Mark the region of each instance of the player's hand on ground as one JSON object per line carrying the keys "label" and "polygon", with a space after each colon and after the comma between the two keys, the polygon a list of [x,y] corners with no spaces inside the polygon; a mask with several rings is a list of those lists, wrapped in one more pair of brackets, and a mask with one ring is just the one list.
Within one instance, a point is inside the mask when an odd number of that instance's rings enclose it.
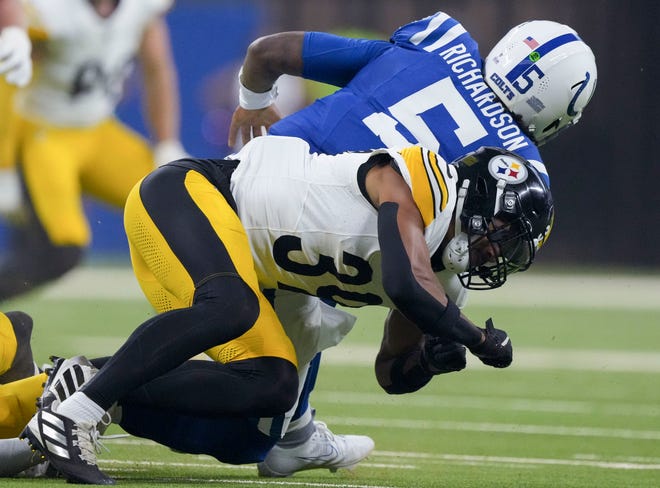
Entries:
{"label": "player's hand on ground", "polygon": [[424,344],[421,357],[423,365],[428,372],[435,375],[459,371],[466,367],[466,348],[461,344],[454,342],[443,343],[437,338],[426,335],[424,338]]}
{"label": "player's hand on ground", "polygon": [[247,143],[251,139],[260,135],[264,135],[270,126],[281,119],[281,114],[275,105],[271,105],[262,109],[248,110],[241,107],[237,107],[232,117],[231,123],[229,131],[228,144],[232,148],[236,147],[239,133],[243,144]]}
{"label": "player's hand on ground", "polygon": [[4,75],[7,82],[21,87],[27,85],[32,76],[31,43],[25,30],[19,27],[11,26],[3,28],[0,34],[0,74]]}
{"label": "player's hand on ground", "polygon": [[475,346],[470,347],[471,353],[478,357],[484,364],[497,368],[503,368],[507,367],[512,363],[513,357],[513,353],[511,341],[506,332],[500,329],[496,329],[493,325],[492,319],[489,318],[486,322],[486,327],[483,331],[486,339],[481,343]]}

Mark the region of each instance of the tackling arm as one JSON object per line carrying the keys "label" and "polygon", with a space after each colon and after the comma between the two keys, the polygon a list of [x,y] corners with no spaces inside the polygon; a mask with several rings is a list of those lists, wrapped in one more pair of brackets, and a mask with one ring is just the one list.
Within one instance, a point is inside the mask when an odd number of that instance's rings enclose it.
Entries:
{"label": "tackling arm", "polygon": [[[368,172],[365,180],[366,192],[371,202],[378,210],[378,233],[380,246],[383,288],[401,314],[427,336],[419,347],[428,364],[437,359],[436,369],[442,370],[445,366],[446,354],[452,356],[460,345],[464,345],[485,364],[499,368],[508,367],[512,361],[512,345],[505,331],[494,328],[490,318],[485,329],[479,328],[461,314],[457,306],[449,300],[432,269],[428,248],[425,241],[423,221],[409,188],[400,175],[389,165],[373,166]],[[390,381],[398,369],[402,374],[411,368],[409,364],[395,362],[390,371]],[[415,354],[414,349],[403,347],[397,352],[405,354]],[[420,380],[419,374],[413,384],[408,380],[402,383],[406,387],[415,386]],[[413,357],[403,357],[402,361],[410,360],[420,362]],[[423,386],[423,381],[416,388]],[[433,374],[438,374],[427,368]]]}
{"label": "tackling arm", "polygon": [[281,75],[286,74],[302,77],[303,61],[302,55],[304,32],[297,31],[295,32],[284,32],[262,37],[252,42],[248,48],[243,64],[240,80],[244,87],[256,93],[264,93],[270,90]]}
{"label": "tackling arm", "polygon": [[414,392],[426,385],[434,375],[463,370],[466,365],[466,355],[464,346],[455,342],[442,343],[428,335],[423,335],[417,327],[396,310],[391,310],[387,317],[381,347],[375,361],[375,373],[380,386],[387,392],[391,394],[400,394]]}
{"label": "tackling arm", "polygon": [[281,117],[273,103],[277,94],[275,82],[283,74],[287,74],[342,87],[351,81],[357,72],[391,46],[388,42],[344,37],[322,32],[297,32],[280,33],[259,38],[250,45],[239,78],[240,83],[239,106],[234,113],[229,133],[229,145],[233,147],[236,143],[236,137],[239,131],[245,143],[253,134],[261,134],[261,127],[267,129]]}
{"label": "tackling arm", "polygon": [[286,74],[301,77],[303,64],[302,51],[304,32],[296,31],[279,33],[259,38],[250,44],[239,75],[239,104],[232,117],[229,133],[228,142],[230,147],[236,146],[239,130],[243,143],[247,142],[255,135],[261,134],[261,127],[267,129],[281,118],[279,111],[273,103],[277,95],[276,82],[281,75]]}
{"label": "tackling arm", "polygon": [[482,330],[463,317],[455,304],[448,299],[442,286],[431,268],[430,255],[424,235],[424,225],[410,189],[401,176],[389,165],[373,167],[368,173],[366,179],[366,189],[371,201],[378,210],[378,231],[381,254],[383,285],[384,289],[399,311],[425,333],[448,342],[455,341],[468,346],[474,346],[485,340]]}

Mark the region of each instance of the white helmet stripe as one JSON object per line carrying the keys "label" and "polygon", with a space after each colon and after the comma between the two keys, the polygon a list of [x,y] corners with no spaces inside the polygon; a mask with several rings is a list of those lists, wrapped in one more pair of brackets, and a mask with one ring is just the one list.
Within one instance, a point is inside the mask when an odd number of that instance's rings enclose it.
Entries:
{"label": "white helmet stripe", "polygon": [[543,44],[535,48],[532,52],[538,53],[535,57],[527,56],[522,60],[507,73],[505,77],[510,82],[512,82],[521,76],[530,66],[534,64],[545,55],[563,45],[582,40],[576,35],[571,33],[567,33],[554,38]]}

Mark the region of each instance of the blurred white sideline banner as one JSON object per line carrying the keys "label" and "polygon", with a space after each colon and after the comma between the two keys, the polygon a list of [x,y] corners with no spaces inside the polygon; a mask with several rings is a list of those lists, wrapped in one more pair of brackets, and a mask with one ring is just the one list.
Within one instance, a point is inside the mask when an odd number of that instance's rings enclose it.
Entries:
{"label": "blurred white sideline banner", "polygon": [[[479,305],[491,306],[521,303],[545,306],[660,309],[660,274],[638,276],[631,274],[601,272],[592,274],[547,274],[531,270],[526,273],[512,276],[504,286],[495,290],[470,292],[468,305]],[[60,299],[71,298],[107,299],[127,298],[144,299],[130,267],[86,266],[74,270],[55,283],[43,289],[41,296],[48,299]]]}

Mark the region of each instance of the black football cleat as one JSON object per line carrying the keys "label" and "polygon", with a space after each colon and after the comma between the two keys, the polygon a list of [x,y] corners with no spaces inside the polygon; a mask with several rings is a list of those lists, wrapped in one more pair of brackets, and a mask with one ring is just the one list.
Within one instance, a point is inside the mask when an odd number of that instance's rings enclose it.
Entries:
{"label": "black football cleat", "polygon": [[95,424],[82,422],[77,423],[67,417],[54,412],[49,406],[41,409],[35,414],[21,434],[21,438],[26,438],[34,449],[40,451],[50,463],[52,467],[61,473],[70,483],[104,485],[114,485],[115,481],[100,470],[97,465],[96,456],[100,447],[99,434]]}

